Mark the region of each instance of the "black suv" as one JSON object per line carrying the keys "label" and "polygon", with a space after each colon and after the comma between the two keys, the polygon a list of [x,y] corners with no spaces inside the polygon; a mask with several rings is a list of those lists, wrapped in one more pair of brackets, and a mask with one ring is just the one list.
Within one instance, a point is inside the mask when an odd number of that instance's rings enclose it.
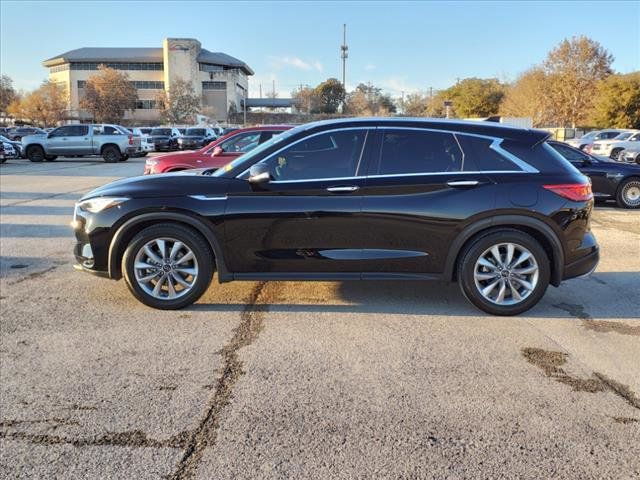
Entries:
{"label": "black suv", "polygon": [[516,315],[536,305],[550,283],[557,287],[562,280],[591,273],[597,265],[600,250],[589,228],[593,201],[589,180],[545,142],[549,133],[474,122],[394,118],[333,120],[303,125],[282,133],[218,170],[196,170],[116,181],[86,195],[76,206],[73,225],[78,242],[74,250],[80,268],[124,280],[137,299],[155,308],[176,309],[193,303],[206,291],[216,270],[220,282],[235,280],[284,280],[435,279],[459,282],[464,295],[481,310],[498,315]]}

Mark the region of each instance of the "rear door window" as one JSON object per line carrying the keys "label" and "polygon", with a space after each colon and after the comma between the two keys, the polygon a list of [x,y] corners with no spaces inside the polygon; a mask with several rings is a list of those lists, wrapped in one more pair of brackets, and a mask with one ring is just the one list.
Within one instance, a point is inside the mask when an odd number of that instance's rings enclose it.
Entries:
{"label": "rear door window", "polygon": [[453,134],[449,133],[416,130],[390,129],[382,131],[380,154],[378,161],[373,164],[371,175],[386,175],[421,174],[453,172],[461,172],[463,154]]}

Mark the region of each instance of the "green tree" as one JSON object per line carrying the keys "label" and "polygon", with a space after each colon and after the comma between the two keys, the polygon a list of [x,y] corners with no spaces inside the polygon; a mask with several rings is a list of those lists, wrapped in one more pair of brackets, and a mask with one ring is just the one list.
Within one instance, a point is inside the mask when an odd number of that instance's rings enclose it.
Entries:
{"label": "green tree", "polygon": [[86,83],[84,96],[80,99],[80,107],[90,112],[95,121],[103,123],[121,123],[126,111],[135,109],[138,97],[136,88],[130,83],[128,75],[111,68],[101,65],[98,73],[89,77]]}
{"label": "green tree", "polygon": [[[194,121],[195,115],[199,112],[201,105],[201,100],[195,92],[191,83],[179,78],[171,81],[169,90],[159,95],[157,99],[161,107],[161,114],[165,122],[172,124],[190,123]],[[237,106],[233,103],[234,112],[237,112]],[[231,113],[231,104],[229,107],[229,113]]]}
{"label": "green tree", "polygon": [[597,42],[584,36],[564,40],[549,53],[542,66],[545,73],[548,87],[548,97],[550,104],[554,106],[554,116],[557,125],[574,127],[587,120],[590,114],[598,84],[602,80],[611,74],[611,65],[614,57]]}
{"label": "green tree", "polygon": [[640,129],[640,71],[631,73],[611,75],[598,83],[591,120],[594,126],[602,128],[608,127]]}
{"label": "green tree", "polygon": [[485,117],[497,114],[499,110],[500,104],[504,96],[504,86],[496,79],[466,78],[443,92],[443,96],[447,99],[453,101],[453,110],[456,116],[461,117]]}
{"label": "green tree", "polygon": [[7,113],[9,105],[16,100],[17,93],[13,86],[13,82],[11,78],[5,74],[0,77],[0,112]]}
{"label": "green tree", "polygon": [[346,94],[345,90],[341,82],[335,78],[330,78],[317,86],[314,92],[318,100],[318,112],[320,113],[333,114],[337,112],[339,106],[344,102]]}

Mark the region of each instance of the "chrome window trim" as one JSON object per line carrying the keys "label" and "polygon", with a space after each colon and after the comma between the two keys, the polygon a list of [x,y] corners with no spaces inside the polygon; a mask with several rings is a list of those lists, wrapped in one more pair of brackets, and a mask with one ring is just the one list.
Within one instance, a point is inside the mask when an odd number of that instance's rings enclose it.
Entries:
{"label": "chrome window trim", "polygon": [[[320,131],[304,137],[282,147],[255,164],[256,165],[263,163],[277,155],[284,150],[306,140],[322,134],[336,132],[355,130],[365,130],[367,134],[365,137],[359,159],[357,164],[356,173],[360,167],[363,153],[364,153],[364,147],[368,138],[369,130],[375,130],[376,126],[364,126],[362,127],[357,127],[339,128]],[[237,175],[235,178],[242,179],[241,177],[248,173],[251,167]],[[286,181],[279,181],[282,182],[291,182],[306,181],[304,180],[290,180]],[[344,177],[347,178],[360,178],[358,177]],[[311,181],[318,181],[317,178]],[[277,181],[273,181],[269,183],[274,183]]]}
{"label": "chrome window trim", "polygon": [[[532,166],[518,157],[505,150],[501,146],[501,144],[504,139],[487,135],[463,132],[455,130],[446,130],[430,128],[406,127],[391,126],[387,127],[378,127],[382,130],[403,130],[426,131],[451,134],[457,141],[456,135],[464,135],[486,139],[492,141],[490,148],[510,161],[520,168],[523,172],[530,173],[540,173],[537,169]],[[459,146],[460,150],[464,153],[464,150]]]}

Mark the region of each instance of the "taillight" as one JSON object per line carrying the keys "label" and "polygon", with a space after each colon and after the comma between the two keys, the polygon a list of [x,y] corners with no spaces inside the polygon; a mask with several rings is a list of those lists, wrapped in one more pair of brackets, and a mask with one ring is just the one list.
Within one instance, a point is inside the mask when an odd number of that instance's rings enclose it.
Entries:
{"label": "taillight", "polygon": [[585,201],[593,198],[592,188],[590,183],[577,183],[575,184],[559,184],[543,185],[544,188],[553,192],[567,199],[574,201]]}
{"label": "taillight", "polygon": [[133,135],[129,135],[128,137],[129,143],[129,145],[133,145]]}

